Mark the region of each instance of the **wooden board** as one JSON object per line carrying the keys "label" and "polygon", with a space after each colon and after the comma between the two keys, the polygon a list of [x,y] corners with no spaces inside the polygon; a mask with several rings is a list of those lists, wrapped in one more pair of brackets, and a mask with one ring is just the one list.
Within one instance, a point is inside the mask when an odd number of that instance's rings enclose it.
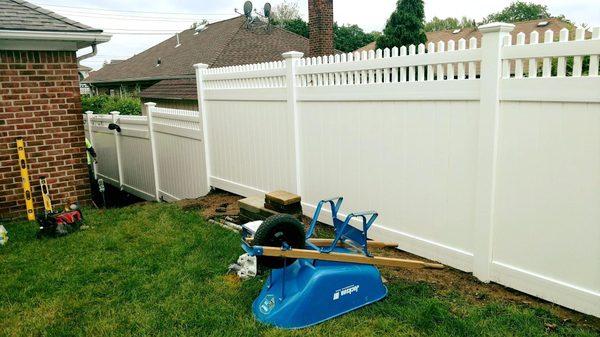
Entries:
{"label": "wooden board", "polygon": [[363,255],[333,252],[329,253],[323,253],[313,250],[300,249],[280,250],[282,248],[262,246],[263,251],[262,256],[282,257],[293,258],[313,259],[327,261],[343,262],[363,264],[377,265],[408,268],[425,268],[442,269],[445,267],[441,264],[424,262],[416,260],[403,259],[384,257],[368,257]]}

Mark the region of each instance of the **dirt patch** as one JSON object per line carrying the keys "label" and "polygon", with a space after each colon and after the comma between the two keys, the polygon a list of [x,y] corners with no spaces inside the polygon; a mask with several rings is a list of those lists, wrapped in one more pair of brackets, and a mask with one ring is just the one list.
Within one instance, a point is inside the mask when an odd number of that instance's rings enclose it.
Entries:
{"label": "dirt patch", "polygon": [[178,201],[177,203],[181,208],[186,210],[199,209],[202,216],[207,219],[211,219],[216,217],[235,216],[239,215],[239,207],[237,201],[243,198],[243,197],[220,190],[215,190],[203,197],[195,199],[186,199]]}
{"label": "dirt patch", "polygon": [[[432,285],[440,292],[458,292],[475,305],[482,305],[490,301],[496,301],[505,302],[537,308],[546,309],[562,320],[566,324],[573,323],[583,327],[591,328],[600,332],[600,318],[589,316],[494,283],[485,284],[476,279],[472,274],[448,267],[442,270],[426,269],[408,269],[379,267],[384,278],[388,281],[400,280],[412,282],[425,282]],[[244,198],[224,191],[217,190],[204,197],[191,200],[183,200],[178,202],[182,208],[199,208],[205,218],[223,217],[228,216],[235,220],[239,214],[238,200]],[[431,262],[431,261],[404,251],[393,249],[377,249],[372,252],[379,256],[403,258]],[[319,223],[315,230],[315,237],[333,238],[333,230],[331,226]],[[311,219],[303,217],[303,222],[308,229]]]}

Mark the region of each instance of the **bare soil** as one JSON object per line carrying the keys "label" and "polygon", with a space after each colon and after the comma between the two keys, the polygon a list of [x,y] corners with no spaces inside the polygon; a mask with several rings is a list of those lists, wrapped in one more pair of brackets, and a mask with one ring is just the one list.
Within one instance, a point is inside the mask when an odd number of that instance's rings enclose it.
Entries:
{"label": "bare soil", "polygon": [[[557,316],[565,323],[572,323],[596,330],[600,333],[600,319],[592,316],[583,314],[509,288],[493,283],[482,283],[471,274],[449,267],[441,270],[427,269],[407,269],[380,267],[382,275],[388,282],[398,280],[413,282],[425,282],[433,286],[439,291],[447,293],[452,292],[457,292],[461,294],[475,305],[482,305],[489,301],[496,301],[545,309]],[[239,213],[239,209],[237,201],[243,197],[223,191],[217,190],[204,197],[191,200],[184,200],[177,202],[181,207],[187,209],[199,209],[202,215],[207,219],[218,217],[228,217],[236,219]],[[431,261],[398,249],[379,249],[373,250],[374,254],[382,256],[412,259],[423,261]],[[333,232],[330,226],[319,223],[315,232],[315,237],[333,237]],[[310,223],[310,218],[304,216],[303,221],[307,227]]]}

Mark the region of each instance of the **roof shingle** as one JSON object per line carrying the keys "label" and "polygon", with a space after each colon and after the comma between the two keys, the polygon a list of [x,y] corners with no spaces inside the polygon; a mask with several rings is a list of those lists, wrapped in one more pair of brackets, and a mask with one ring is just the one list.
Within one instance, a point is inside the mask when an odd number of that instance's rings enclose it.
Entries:
{"label": "roof shingle", "polygon": [[22,0],[0,0],[0,30],[38,31],[73,32],[102,32],[102,30],[93,28],[72,20],[40,7]]}
{"label": "roof shingle", "polygon": [[[101,83],[180,78],[193,77],[194,73],[193,65],[197,63],[204,63],[212,67],[219,67],[232,65],[273,61],[282,59],[281,53],[293,50],[308,53],[308,39],[277,27],[273,27],[270,32],[259,29],[245,29],[245,19],[242,15],[232,18],[207,25],[206,29],[196,34],[195,29],[189,29],[179,33],[180,46],[176,47],[177,41],[174,36],[124,61],[100,69],[92,73],[84,82],[93,83]],[[161,62],[158,67],[157,63],[159,57]]]}
{"label": "roof shingle", "polygon": [[197,99],[196,81],[195,78],[188,78],[184,79],[173,79],[160,81],[144,90],[140,93],[140,97],[147,98],[172,99],[193,100]]}

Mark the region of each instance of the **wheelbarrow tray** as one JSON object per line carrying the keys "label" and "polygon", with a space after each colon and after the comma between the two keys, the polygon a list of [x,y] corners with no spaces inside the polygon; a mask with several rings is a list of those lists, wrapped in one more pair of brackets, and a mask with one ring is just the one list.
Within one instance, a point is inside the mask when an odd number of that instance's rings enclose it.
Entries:
{"label": "wheelbarrow tray", "polygon": [[[387,289],[383,283],[378,269],[372,265],[308,259],[299,259],[285,268],[273,269],[266,281],[260,294],[253,304],[253,312],[256,319],[264,323],[287,329],[297,329],[314,325],[383,299],[387,294]],[[350,253],[346,248],[335,248],[335,252],[344,253]]]}

